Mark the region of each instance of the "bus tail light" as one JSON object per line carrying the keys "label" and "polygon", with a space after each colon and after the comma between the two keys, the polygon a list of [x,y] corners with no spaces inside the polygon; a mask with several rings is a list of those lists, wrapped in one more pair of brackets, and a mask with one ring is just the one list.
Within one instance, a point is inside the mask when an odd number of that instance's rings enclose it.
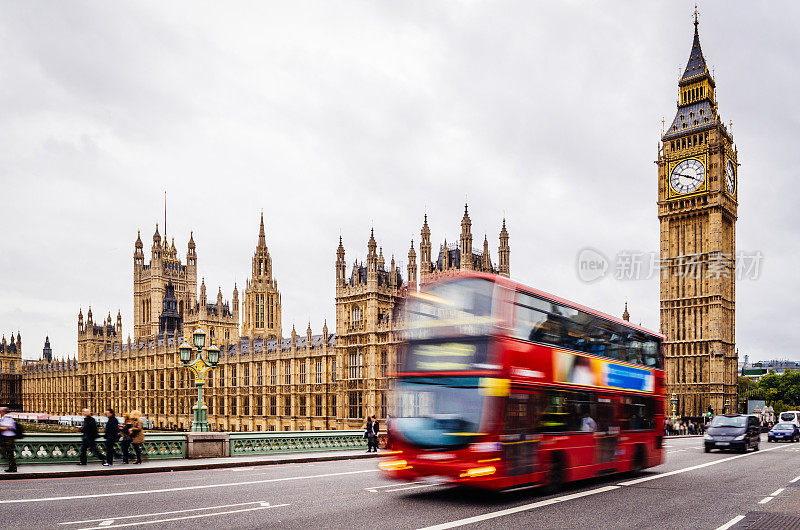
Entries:
{"label": "bus tail light", "polygon": [[485,467],[472,468],[468,469],[464,472],[460,474],[460,478],[472,478],[484,476],[492,475],[496,473],[496,468],[493,466],[483,466]]}
{"label": "bus tail light", "polygon": [[406,460],[391,460],[389,461],[385,461],[378,464],[379,469],[386,471],[396,471],[400,470],[411,469]]}

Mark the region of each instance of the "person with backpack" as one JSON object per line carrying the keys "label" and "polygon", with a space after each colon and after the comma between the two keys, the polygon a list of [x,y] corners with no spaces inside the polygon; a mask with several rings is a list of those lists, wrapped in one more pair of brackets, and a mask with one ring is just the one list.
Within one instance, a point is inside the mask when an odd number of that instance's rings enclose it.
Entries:
{"label": "person with backpack", "polygon": [[17,472],[17,468],[15,450],[15,440],[17,436],[18,427],[14,418],[8,415],[9,409],[6,407],[0,407],[0,437],[2,440],[2,447],[5,459],[8,461],[8,467],[4,472]]}

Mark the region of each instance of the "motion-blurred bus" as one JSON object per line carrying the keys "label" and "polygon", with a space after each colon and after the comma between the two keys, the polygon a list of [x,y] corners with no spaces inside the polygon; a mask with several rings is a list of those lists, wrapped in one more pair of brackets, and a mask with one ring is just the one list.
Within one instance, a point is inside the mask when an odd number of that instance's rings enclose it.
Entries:
{"label": "motion-blurred bus", "polygon": [[424,480],[439,483],[464,483],[494,489],[509,489],[539,485],[559,486],[563,482],[641,469],[662,464],[665,396],[661,335],[619,319],[499,277],[480,273],[460,273],[423,286],[421,292],[408,296],[403,314],[406,320],[389,425],[390,444],[400,452],[378,464],[390,477],[406,480]]}

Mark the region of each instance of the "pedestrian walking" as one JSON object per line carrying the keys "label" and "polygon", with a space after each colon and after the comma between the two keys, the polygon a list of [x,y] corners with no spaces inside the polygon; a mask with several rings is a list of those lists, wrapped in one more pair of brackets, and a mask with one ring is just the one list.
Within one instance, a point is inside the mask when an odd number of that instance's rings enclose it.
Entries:
{"label": "pedestrian walking", "polygon": [[373,432],[372,443],[373,452],[378,452],[379,440],[378,436],[379,432],[379,422],[374,414],[372,417],[373,420],[372,427]]}
{"label": "pedestrian walking", "polygon": [[128,464],[130,459],[130,448],[132,441],[132,421],[130,413],[123,413],[123,422],[120,427],[121,443],[122,459],[124,464]]}
{"label": "pedestrian walking", "polygon": [[367,453],[371,452],[372,444],[372,437],[374,436],[374,432],[372,426],[372,418],[368,415],[366,422],[364,433],[364,437],[367,442],[367,448],[368,446]]}
{"label": "pedestrian walking", "polygon": [[96,444],[96,439],[98,434],[97,421],[92,417],[89,409],[83,409],[82,413],[84,417],[84,424],[78,429],[82,434],[80,452],[80,460],[78,465],[87,465],[87,452],[92,452],[99,460],[103,461],[104,459],[100,454]]}
{"label": "pedestrian walking", "polygon": [[141,458],[142,446],[145,440],[144,428],[141,419],[141,411],[135,410],[131,412],[132,421],[131,426],[131,440],[136,456],[135,464],[141,464],[142,462]]}
{"label": "pedestrian walking", "polygon": [[113,409],[107,409],[105,414],[108,419],[106,426],[104,436],[105,442],[106,462],[102,465],[107,466],[112,466],[115,452],[115,445],[119,438],[120,434],[119,427],[119,423],[114,413]]}
{"label": "pedestrian walking", "polygon": [[9,410],[7,407],[0,407],[0,436],[2,443],[3,454],[8,463],[8,467],[4,472],[17,472],[17,468],[15,450],[15,440],[17,436],[17,425],[15,419],[8,414]]}

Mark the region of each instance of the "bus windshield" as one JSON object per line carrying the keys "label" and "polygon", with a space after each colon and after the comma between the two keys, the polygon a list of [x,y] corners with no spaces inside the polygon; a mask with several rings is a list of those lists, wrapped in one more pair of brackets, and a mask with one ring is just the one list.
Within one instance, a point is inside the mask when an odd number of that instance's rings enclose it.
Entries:
{"label": "bus windshield", "polygon": [[403,381],[398,384],[395,395],[394,414],[392,420],[392,432],[401,436],[417,446],[426,447],[457,448],[471,442],[478,436],[485,402],[488,398],[482,395],[479,388],[479,378],[471,377],[461,378],[422,378]]}
{"label": "bus windshield", "polygon": [[463,336],[484,336],[490,334],[493,323],[492,310],[494,283],[490,280],[479,278],[468,278],[431,285],[418,295],[409,297],[405,307],[405,317],[407,321],[405,331],[407,339],[424,339]]}

